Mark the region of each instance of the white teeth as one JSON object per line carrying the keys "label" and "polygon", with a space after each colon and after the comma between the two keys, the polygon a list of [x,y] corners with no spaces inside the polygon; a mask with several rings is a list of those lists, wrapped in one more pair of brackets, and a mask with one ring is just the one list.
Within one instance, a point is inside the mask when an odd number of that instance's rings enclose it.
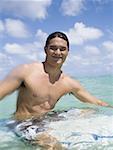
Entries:
{"label": "white teeth", "polygon": [[53,56],[53,58],[60,58],[62,57],[57,57]]}

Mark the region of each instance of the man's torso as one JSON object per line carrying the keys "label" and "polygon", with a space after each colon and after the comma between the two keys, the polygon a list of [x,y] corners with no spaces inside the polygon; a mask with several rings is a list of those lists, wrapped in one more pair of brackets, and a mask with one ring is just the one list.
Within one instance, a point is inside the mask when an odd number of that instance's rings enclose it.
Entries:
{"label": "man's torso", "polygon": [[56,103],[60,98],[60,97],[69,92],[71,92],[71,89],[66,82],[68,81],[68,77],[62,73],[59,78],[58,80],[53,83],[50,82],[50,78],[48,74],[44,72],[43,65],[41,64],[30,64],[28,73],[25,78],[25,79],[21,85],[19,91],[17,103],[17,109],[15,114],[16,118],[20,119],[22,118],[26,118],[30,117],[35,116],[39,117],[42,116],[48,112],[52,109],[53,109]]}

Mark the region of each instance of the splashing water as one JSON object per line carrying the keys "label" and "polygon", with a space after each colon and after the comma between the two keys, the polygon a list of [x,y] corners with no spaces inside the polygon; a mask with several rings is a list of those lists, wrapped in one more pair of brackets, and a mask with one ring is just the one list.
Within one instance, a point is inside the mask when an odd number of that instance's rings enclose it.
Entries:
{"label": "splashing water", "polygon": [[[113,148],[113,116],[112,109],[107,109],[107,110],[103,112],[98,110],[98,111],[94,109],[77,109],[73,108],[66,112],[61,112],[58,114],[58,118],[55,120],[53,115],[53,120],[49,118],[48,121],[47,126],[52,129],[47,133],[57,138],[62,144],[65,148],[72,150],[73,149],[86,150],[90,149],[94,150],[98,148],[98,150],[105,149],[110,150],[109,149]],[[21,149],[25,149],[27,148],[29,150],[34,149],[38,149],[27,145],[23,142],[12,132],[4,125],[7,123],[7,120],[1,120],[0,125],[0,149],[4,149],[5,150],[7,148],[12,150],[13,149],[17,150]]]}

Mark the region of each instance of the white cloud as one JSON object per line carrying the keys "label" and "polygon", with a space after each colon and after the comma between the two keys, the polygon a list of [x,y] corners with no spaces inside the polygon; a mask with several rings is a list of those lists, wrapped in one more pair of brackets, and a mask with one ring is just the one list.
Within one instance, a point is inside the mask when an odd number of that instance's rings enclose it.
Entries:
{"label": "white cloud", "polygon": [[100,38],[103,34],[101,30],[97,28],[92,27],[88,27],[84,24],[81,22],[77,22],[79,23],[75,23],[74,27],[70,29],[69,30],[67,33],[68,36],[71,44],[80,45],[81,45],[85,42],[90,40],[94,40]]}
{"label": "white cloud", "polygon": [[0,32],[3,32],[5,30],[4,25],[1,19],[0,22]]}
{"label": "white cloud", "polygon": [[24,47],[18,44],[14,43],[13,44],[7,43],[4,47],[4,48],[7,53],[14,54],[24,54],[28,52],[26,51],[28,50],[24,49]]}
{"label": "white cloud", "polygon": [[112,40],[113,38],[113,30],[107,29],[108,34],[109,32],[109,36]]}
{"label": "white cloud", "polygon": [[1,12],[5,13],[4,12],[9,14],[10,13],[12,15],[17,17],[17,16],[22,18],[23,17],[28,17],[32,19],[44,19],[47,15],[47,9],[51,4],[52,0],[21,0],[23,1],[19,0],[21,1],[17,0],[1,0],[0,5],[0,12],[3,13]]}
{"label": "white cloud", "polygon": [[82,10],[86,7],[84,7],[84,1],[86,0],[75,0],[77,1],[73,0],[63,0],[61,6],[62,11],[63,9],[63,14],[65,15],[74,16],[78,15],[81,11]]}
{"label": "white cloud", "polygon": [[5,75],[6,77],[6,75],[14,64],[15,64],[12,58],[13,57],[10,57],[7,53],[1,52],[0,53],[0,80],[4,78]]}
{"label": "white cloud", "polygon": [[0,65],[3,67],[7,66],[5,67],[7,67],[13,64],[13,59],[12,61],[11,57],[6,54],[2,53],[0,53]]}
{"label": "white cloud", "polygon": [[29,43],[22,45],[15,43],[9,44],[11,43],[7,43],[4,47],[5,52],[7,52],[7,53],[12,55],[14,54],[18,54],[19,57],[22,57],[22,59],[26,59],[35,61],[39,60],[40,61],[41,59],[41,62],[44,58],[44,51],[41,50],[43,49],[39,50],[39,48],[37,46],[36,42],[32,43]]}
{"label": "white cloud", "polygon": [[88,45],[90,46],[87,46],[84,48],[87,54],[90,55],[99,55],[100,53],[99,49],[95,46],[94,46]]}
{"label": "white cloud", "polygon": [[9,54],[14,55],[18,55],[19,57],[19,58],[17,57],[18,60],[20,57],[22,57],[22,59],[26,59],[26,58],[30,60],[36,60],[36,54],[35,56],[32,50],[31,50],[33,47],[33,45],[27,44],[22,45],[15,43],[9,44],[11,43],[7,43],[4,47],[5,52],[7,52]]}
{"label": "white cloud", "polygon": [[0,61],[3,60],[7,59],[7,56],[5,54],[1,53],[0,54]]}
{"label": "white cloud", "polygon": [[102,5],[103,4],[109,3],[111,1],[109,0],[91,0],[94,2],[98,3]]}
{"label": "white cloud", "polygon": [[6,19],[5,21],[5,25],[7,34],[8,34],[13,37],[21,38],[25,38],[29,36],[30,35],[28,31],[27,32],[27,28],[23,22],[19,20],[15,19]]}
{"label": "white cloud", "polygon": [[113,53],[113,41],[104,41],[106,42],[102,42],[104,43],[102,44],[105,49],[109,52]]}
{"label": "white cloud", "polygon": [[4,73],[3,72],[3,68],[1,66],[0,68],[0,74]]}
{"label": "white cloud", "polygon": [[30,53],[24,56],[25,57],[28,59],[33,61],[37,61],[37,53],[32,53],[32,56]]}
{"label": "white cloud", "polygon": [[97,65],[98,65],[102,64],[101,60],[102,61],[101,55],[99,55],[100,53],[101,52],[97,53],[99,52],[94,52],[95,48],[97,51],[98,49],[97,50],[96,47],[91,46],[92,50],[89,51],[89,47],[88,46],[86,51],[88,52],[85,52],[85,55],[83,51],[83,54],[82,52],[79,54],[74,53],[69,55],[66,63],[66,66],[72,66],[72,64],[74,69],[75,65],[77,67],[85,69],[87,67],[85,66],[90,67],[93,65],[93,67]]}
{"label": "white cloud", "polygon": [[47,33],[42,31],[41,29],[38,29],[36,33],[36,38],[37,36],[40,41],[45,41],[48,35]]}
{"label": "white cloud", "polygon": [[113,63],[113,41],[106,41],[102,43],[103,48],[104,48],[106,53],[105,58],[105,59],[109,61],[109,63]]}
{"label": "white cloud", "polygon": [[6,45],[4,47],[5,52],[9,53],[10,54],[21,54],[19,55],[24,54],[28,54],[32,55],[34,51],[37,51],[37,48],[35,43],[27,43],[22,45],[20,44],[14,43],[10,44],[12,43],[6,43]]}
{"label": "white cloud", "polygon": [[22,59],[25,59],[37,61],[37,60],[40,61],[44,60],[45,57],[44,48],[45,41],[48,35],[45,31],[44,33],[41,29],[38,29],[35,35],[36,39],[33,43],[17,44],[19,43],[6,43],[4,46],[5,53],[6,51],[7,53],[12,55],[14,54],[18,54],[19,57],[22,57]]}

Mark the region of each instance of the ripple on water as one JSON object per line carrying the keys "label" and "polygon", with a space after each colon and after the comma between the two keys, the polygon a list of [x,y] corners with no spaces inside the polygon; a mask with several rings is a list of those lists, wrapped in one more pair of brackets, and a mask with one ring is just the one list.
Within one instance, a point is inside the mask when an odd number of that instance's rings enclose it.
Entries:
{"label": "ripple on water", "polygon": [[[51,117],[51,121],[48,124],[48,126],[51,130],[48,131],[48,133],[57,138],[63,145],[69,149],[90,150],[88,149],[94,150],[98,149],[99,150],[108,150],[112,150],[113,148],[113,116],[109,109],[105,111],[102,113],[94,109],[95,110],[87,109],[71,109],[70,111],[64,112],[59,113],[58,116],[60,119],[54,119],[54,114],[53,117],[53,121]],[[13,150],[14,147],[16,149],[14,150],[19,150],[20,148],[23,150],[27,148],[27,150],[29,150],[33,149],[32,147],[25,145],[25,143],[21,141],[20,141],[19,137],[16,137],[16,135],[8,129],[5,125],[6,122],[2,120],[0,123],[0,149],[4,150],[9,149]],[[65,117],[61,120],[62,117],[61,116]]]}

